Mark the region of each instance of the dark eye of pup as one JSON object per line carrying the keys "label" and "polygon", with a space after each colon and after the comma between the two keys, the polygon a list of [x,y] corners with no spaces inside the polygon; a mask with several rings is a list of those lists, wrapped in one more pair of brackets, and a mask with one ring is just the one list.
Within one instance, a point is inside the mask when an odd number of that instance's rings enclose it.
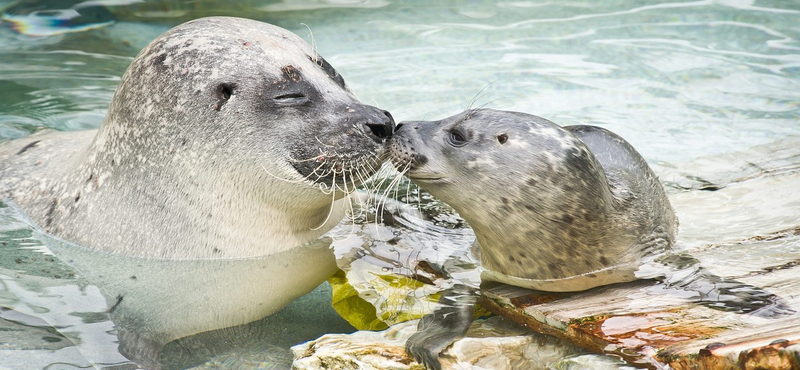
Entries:
{"label": "dark eye of pup", "polygon": [[508,139],[508,135],[504,133],[502,134],[498,134],[497,137],[496,137],[499,143],[502,144],[506,143]]}
{"label": "dark eye of pup", "polygon": [[456,147],[460,147],[465,145],[469,142],[466,134],[459,130],[454,130],[449,133],[448,139],[451,145]]}

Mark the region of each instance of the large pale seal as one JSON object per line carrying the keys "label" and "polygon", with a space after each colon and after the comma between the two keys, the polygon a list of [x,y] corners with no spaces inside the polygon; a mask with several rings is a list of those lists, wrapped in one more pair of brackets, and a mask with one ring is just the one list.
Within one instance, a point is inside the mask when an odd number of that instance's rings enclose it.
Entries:
{"label": "large pale seal", "polygon": [[317,238],[342,218],[341,198],[381,165],[384,142],[391,134],[393,122],[387,112],[361,104],[346,87],[341,76],[304,41],[288,31],[256,21],[223,17],[194,20],[173,29],[155,40],[138,55],[124,75],[99,132],[58,133],[48,132],[5,144],[0,155],[1,192],[21,205],[35,221],[56,235],[85,246],[133,255],[178,258],[252,257],[283,251]]}
{"label": "large pale seal", "polygon": [[[284,29],[256,21],[224,17],[198,19],[173,28],[144,48],[124,74],[101,128],[95,132],[44,132],[0,145],[0,194],[16,202],[47,231],[80,245],[130,256],[211,260],[269,256],[271,281],[245,283],[253,275],[247,271],[228,271],[230,281],[242,281],[242,286],[221,287],[219,294],[206,293],[209,308],[188,316],[176,309],[172,319],[155,323],[152,330],[163,330],[159,342],[197,331],[245,323],[263,317],[317,286],[336,270],[334,255],[327,248],[305,249],[299,246],[316,239],[342,219],[347,203],[345,196],[379,168],[384,159],[385,142],[391,135],[395,124],[388,112],[360,103],[339,74],[302,39]],[[182,321],[194,321],[185,329],[178,329]]]}
{"label": "large pale seal", "polygon": [[[396,167],[421,187],[453,207],[472,227],[477,237],[473,250],[482,266],[481,280],[498,282],[538,290],[558,292],[581,291],[604,285],[632,281],[643,277],[641,267],[671,249],[676,240],[678,222],[664,189],[641,155],[621,137],[603,128],[582,125],[561,127],[543,118],[522,113],[477,108],[436,122],[409,122],[399,124],[390,145],[391,158]],[[429,368],[439,368],[438,353],[465,332],[471,320],[476,288],[465,285],[458,285],[442,294],[439,310],[421,320],[420,331],[409,339],[406,349]],[[719,308],[725,304],[718,300],[721,294],[735,292],[742,284],[721,279],[701,271],[679,287],[699,291]],[[748,312],[777,302],[777,297],[751,286],[750,295],[741,298],[741,312]],[[777,304],[775,310],[789,312],[788,307]],[[776,312],[768,310],[766,317]]]}

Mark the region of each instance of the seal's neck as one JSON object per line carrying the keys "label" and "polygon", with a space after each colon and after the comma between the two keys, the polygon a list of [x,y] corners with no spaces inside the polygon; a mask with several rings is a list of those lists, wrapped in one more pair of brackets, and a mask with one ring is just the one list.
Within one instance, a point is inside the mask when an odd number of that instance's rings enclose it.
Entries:
{"label": "seal's neck", "polygon": [[[173,258],[237,258],[263,256],[291,249],[317,238],[338,223],[344,215],[345,202],[323,194],[314,188],[298,189],[266,175],[258,169],[249,169],[216,159],[214,152],[199,150],[183,151],[160,147],[158,153],[143,153],[141,147],[120,147],[119,141],[107,141],[100,134],[78,162],[72,176],[63,185],[69,198],[58,205],[53,224],[72,234],[66,235],[54,229],[54,233],[85,246],[133,255]],[[219,158],[233,158],[237,156],[226,155]]]}

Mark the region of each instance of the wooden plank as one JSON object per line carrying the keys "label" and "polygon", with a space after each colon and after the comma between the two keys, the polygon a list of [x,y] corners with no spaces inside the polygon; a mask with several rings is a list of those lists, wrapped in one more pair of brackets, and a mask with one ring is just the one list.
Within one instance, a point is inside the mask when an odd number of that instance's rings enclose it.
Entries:
{"label": "wooden plank", "polygon": [[[551,295],[503,285],[486,290],[481,305],[495,313],[511,318],[522,325],[536,331],[566,339],[594,352],[618,355],[630,363],[655,369],[669,368],[676,369],[736,369],[759,368],[745,365],[755,363],[771,363],[770,369],[800,369],[800,320],[797,316],[773,320],[717,311],[693,304],[648,282],[638,282],[619,286],[611,286],[575,295]],[[780,271],[788,279],[798,276],[800,269]]]}

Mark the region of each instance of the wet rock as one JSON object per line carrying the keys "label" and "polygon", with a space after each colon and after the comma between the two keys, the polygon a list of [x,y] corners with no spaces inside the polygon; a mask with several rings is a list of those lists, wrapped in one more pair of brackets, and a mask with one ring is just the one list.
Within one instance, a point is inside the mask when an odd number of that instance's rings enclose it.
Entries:
{"label": "wet rock", "polygon": [[[579,349],[555,338],[534,333],[502,317],[492,317],[485,320],[478,320],[473,323],[466,337],[456,342],[446,350],[441,360],[444,369],[493,369],[497,370],[510,369],[544,369],[572,354],[580,353]],[[361,331],[350,334],[334,334],[326,335],[316,340],[292,347],[295,358],[292,368],[297,370],[326,368],[348,370],[370,370],[374,369],[399,370],[423,369],[423,367],[407,355],[404,348],[406,339],[416,332],[417,320],[401,323],[381,332]]]}

